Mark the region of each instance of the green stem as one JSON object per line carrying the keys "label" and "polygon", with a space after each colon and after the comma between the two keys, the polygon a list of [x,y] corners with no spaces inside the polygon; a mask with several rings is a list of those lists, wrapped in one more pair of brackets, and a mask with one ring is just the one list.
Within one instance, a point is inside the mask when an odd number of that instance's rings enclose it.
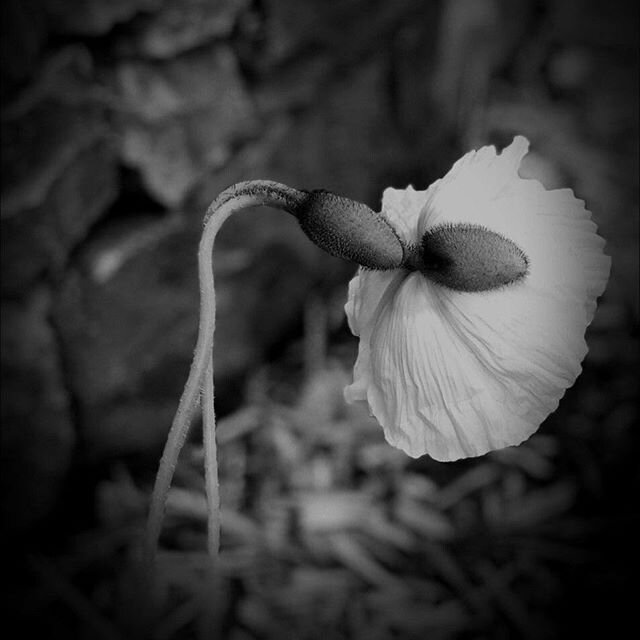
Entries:
{"label": "green stem", "polygon": [[213,245],[217,233],[224,221],[232,214],[244,208],[261,205],[279,208],[294,214],[307,195],[288,186],[269,181],[248,181],[231,186],[220,194],[212,203],[207,211],[198,254],[199,279],[201,292],[199,329],[196,347],[189,375],[167,438],[152,494],[144,541],[144,558],[149,570],[153,572],[167,498],[180,452],[186,440],[189,428],[204,386],[203,421],[204,428],[207,503],[208,513],[208,550],[213,558],[217,555],[219,543],[219,501],[217,475],[217,460],[215,442],[215,424],[212,350],[215,325],[215,295],[212,262]]}

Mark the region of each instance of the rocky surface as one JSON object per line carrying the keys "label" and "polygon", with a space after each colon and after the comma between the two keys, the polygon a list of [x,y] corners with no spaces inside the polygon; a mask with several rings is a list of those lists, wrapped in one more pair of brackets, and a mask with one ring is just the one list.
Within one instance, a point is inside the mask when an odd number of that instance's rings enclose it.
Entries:
{"label": "rocky surface", "polygon": [[[8,354],[7,365],[48,379],[33,401],[39,408],[24,425],[24,438],[11,438],[12,459],[31,455],[31,443],[55,424],[68,448],[74,435],[98,458],[157,449],[164,436],[181,389],[195,339],[198,297],[194,258],[204,209],[229,183],[256,178],[279,180],[301,188],[326,188],[378,207],[385,186],[428,186],[468,146],[489,141],[504,143],[516,132],[530,135],[535,153],[530,168],[538,177],[573,187],[588,201],[614,253],[614,276],[609,293],[614,312],[637,323],[637,293],[628,275],[637,265],[634,172],[637,168],[636,99],[628,89],[633,74],[632,41],[624,12],[610,11],[609,21],[620,28],[596,29],[603,16],[593,2],[546,2],[544,25],[528,0],[513,3],[475,2],[473,13],[462,11],[468,2],[451,3],[450,10],[418,0],[355,2],[149,0],[4,2],[2,145],[2,296],[12,320],[4,342],[40,345],[43,372],[17,347]],[[292,219],[265,209],[231,219],[220,234],[216,263],[220,301],[216,361],[222,413],[242,403],[244,378],[294,330],[299,332],[307,297],[341,292],[353,269],[320,253],[305,240]],[[14,320],[28,311],[37,296],[44,296],[37,323]],[[63,410],[47,425],[44,407],[75,405],[75,419]],[[33,461],[30,473],[46,481],[51,470]],[[64,475],[69,458],[60,454],[58,474]],[[585,31],[571,23],[580,14]]]}
{"label": "rocky surface", "polygon": [[99,36],[109,32],[113,27],[131,20],[139,13],[159,10],[162,4],[162,0],[116,0],[106,3],[99,0],[43,0],[45,11],[51,30],[58,33],[80,36]]}
{"label": "rocky surface", "polygon": [[178,3],[165,1],[154,11],[139,17],[132,39],[131,49],[144,56],[164,59],[215,40],[229,38],[239,19],[251,4],[248,0],[221,0],[214,2],[203,0],[185,0]]}
{"label": "rocky surface", "polygon": [[48,320],[51,297],[46,291],[39,288],[20,301],[3,301],[1,318],[2,412],[1,456],[2,464],[2,507],[3,529],[11,531],[21,531],[39,522],[55,505],[72,457],[77,436],[70,398],[63,373],[56,336]]}
{"label": "rocky surface", "polygon": [[139,170],[150,194],[168,207],[179,206],[205,173],[221,168],[232,154],[232,147],[255,132],[257,122],[253,106],[241,79],[235,56],[227,47],[217,47],[205,51],[187,54],[165,63],[125,62],[115,70],[114,90],[121,108],[117,128],[121,143],[121,150],[123,161]]}
{"label": "rocky surface", "polygon": [[91,228],[118,195],[116,153],[109,139],[109,130],[105,111],[93,98],[93,85],[83,74],[79,57],[70,53],[55,58],[45,69],[42,76],[2,113],[2,293],[18,295],[45,275],[60,274],[66,267],[69,255],[86,237]]}

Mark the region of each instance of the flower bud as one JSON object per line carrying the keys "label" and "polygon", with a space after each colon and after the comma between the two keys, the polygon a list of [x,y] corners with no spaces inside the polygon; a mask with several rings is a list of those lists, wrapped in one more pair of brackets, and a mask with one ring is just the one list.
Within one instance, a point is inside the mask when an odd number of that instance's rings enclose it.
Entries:
{"label": "flower bud", "polygon": [[453,290],[471,292],[476,292],[492,290],[514,282],[524,277],[527,273],[529,264],[526,255],[514,242],[497,233],[478,225],[464,224],[449,224],[435,227],[426,232],[422,240],[419,270],[430,279]]}
{"label": "flower bud", "polygon": [[384,217],[364,204],[326,191],[316,190],[308,193],[306,198],[295,211],[296,215],[304,232],[316,245],[334,256],[353,261],[367,268],[382,270],[397,268],[401,265],[404,253],[403,246],[394,229]]}

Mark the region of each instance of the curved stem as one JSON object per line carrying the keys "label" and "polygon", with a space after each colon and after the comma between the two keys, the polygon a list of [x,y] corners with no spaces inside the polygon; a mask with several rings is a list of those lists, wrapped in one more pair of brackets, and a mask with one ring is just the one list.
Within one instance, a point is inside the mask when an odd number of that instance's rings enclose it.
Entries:
{"label": "curved stem", "polygon": [[[144,557],[150,568],[154,565],[168,493],[180,452],[184,444],[204,384],[206,388],[204,407],[205,456],[208,478],[206,482],[209,517],[208,550],[214,556],[217,552],[219,536],[217,474],[217,465],[215,445],[215,427],[212,350],[215,325],[215,295],[212,262],[212,253],[215,237],[222,224],[233,213],[247,207],[263,205],[279,208],[294,214],[300,205],[308,197],[305,193],[279,183],[268,181],[249,181],[236,184],[223,191],[212,203],[207,211],[198,254],[198,264],[200,287],[200,316],[197,343],[189,375],[167,438],[152,494],[144,541]],[[217,476],[213,482],[212,475]]]}

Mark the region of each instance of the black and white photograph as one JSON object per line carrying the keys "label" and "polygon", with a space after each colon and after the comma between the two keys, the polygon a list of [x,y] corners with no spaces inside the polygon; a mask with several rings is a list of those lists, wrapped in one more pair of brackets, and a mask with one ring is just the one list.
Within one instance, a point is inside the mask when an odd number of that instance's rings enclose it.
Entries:
{"label": "black and white photograph", "polygon": [[637,2],[614,0],[2,0],[0,146],[1,384],[0,485],[4,639],[75,640],[611,640],[639,637],[640,441],[638,366],[640,359],[639,228],[639,11]]}

